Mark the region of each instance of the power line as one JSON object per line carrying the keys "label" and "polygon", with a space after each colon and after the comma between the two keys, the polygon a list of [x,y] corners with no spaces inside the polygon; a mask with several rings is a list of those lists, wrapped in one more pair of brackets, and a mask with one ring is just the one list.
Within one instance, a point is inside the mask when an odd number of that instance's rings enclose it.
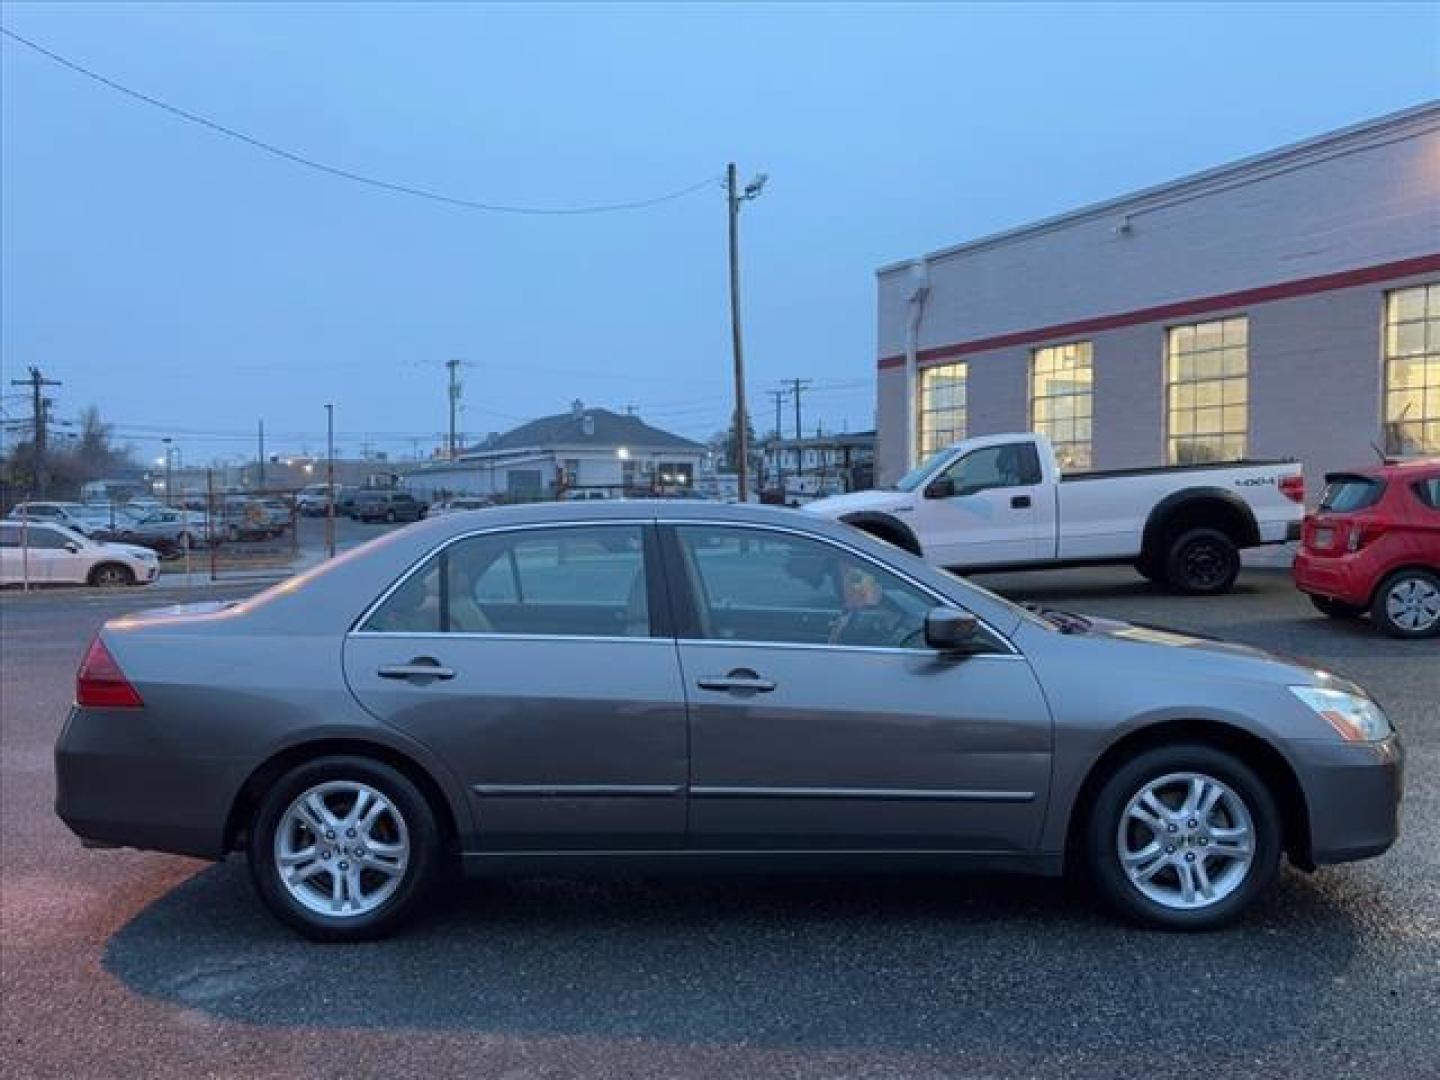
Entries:
{"label": "power line", "polygon": [[716,182],[717,178],[712,176],[680,189],[657,196],[625,202],[569,207],[535,207],[480,202],[409,185],[384,180],[321,162],[265,141],[131,88],[90,69],[0,25],[0,33],[55,63],[132,99],[169,113],[174,116],[298,165],[339,178],[397,194],[403,194],[465,209],[496,213],[537,216],[544,215],[573,216],[639,210],[682,198]]}

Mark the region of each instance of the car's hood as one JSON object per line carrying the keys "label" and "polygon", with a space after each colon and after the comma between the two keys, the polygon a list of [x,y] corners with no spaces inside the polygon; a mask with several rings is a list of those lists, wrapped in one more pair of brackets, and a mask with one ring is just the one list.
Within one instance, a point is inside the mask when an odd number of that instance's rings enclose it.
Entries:
{"label": "car's hood", "polygon": [[118,552],[139,559],[151,559],[155,557],[154,549],[138,545],[114,542],[106,542],[97,545],[107,551]]}
{"label": "car's hood", "polygon": [[802,508],[805,512],[812,513],[828,518],[837,519],[861,512],[890,512],[913,509],[914,499],[910,493],[898,491],[869,490],[819,499],[805,504]]}
{"label": "car's hood", "polygon": [[1353,683],[1326,670],[1320,665],[1304,659],[1275,654],[1255,647],[1188,631],[1146,624],[1125,622],[1087,615],[1088,629],[1072,636],[1077,642],[1099,638],[1112,642],[1126,642],[1156,652],[1153,662],[1145,661],[1146,668],[1158,672],[1168,667],[1177,673],[1190,670],[1189,662],[1204,666],[1207,677],[1221,678],[1231,675],[1252,680],[1288,684],[1323,684],[1351,690],[1357,689]]}

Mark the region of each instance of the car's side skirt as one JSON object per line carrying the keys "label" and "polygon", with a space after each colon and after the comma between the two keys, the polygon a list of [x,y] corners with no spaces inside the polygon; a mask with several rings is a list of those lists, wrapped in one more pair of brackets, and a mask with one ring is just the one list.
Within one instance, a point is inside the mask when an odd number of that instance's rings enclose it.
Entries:
{"label": "car's side skirt", "polygon": [[1063,871],[1063,853],[1044,852],[935,850],[592,850],[463,852],[462,870],[470,878],[549,875],[602,876],[766,874],[799,874],[838,875],[862,873],[1011,873],[1058,877]]}

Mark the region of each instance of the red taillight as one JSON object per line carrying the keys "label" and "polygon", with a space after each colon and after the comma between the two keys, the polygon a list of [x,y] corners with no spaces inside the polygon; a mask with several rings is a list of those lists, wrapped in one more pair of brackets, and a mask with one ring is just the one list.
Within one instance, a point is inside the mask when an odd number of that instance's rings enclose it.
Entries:
{"label": "red taillight", "polygon": [[76,702],[78,706],[98,708],[143,708],[143,701],[98,635],[92,642],[78,670],[76,684]]}
{"label": "red taillight", "polygon": [[1280,478],[1278,485],[1280,492],[1292,501],[1303,504],[1305,497],[1305,484],[1303,474],[1297,474],[1292,476],[1284,476]]}

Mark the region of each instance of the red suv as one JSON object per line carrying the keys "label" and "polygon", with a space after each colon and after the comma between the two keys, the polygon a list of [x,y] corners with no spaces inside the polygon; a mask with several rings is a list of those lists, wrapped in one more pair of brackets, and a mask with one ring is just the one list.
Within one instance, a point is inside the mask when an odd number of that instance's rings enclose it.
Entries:
{"label": "red suv", "polygon": [[1295,582],[1322,613],[1334,617],[1354,617],[1368,610],[1374,623],[1392,635],[1411,639],[1440,634],[1440,458],[1391,464],[1330,475],[1318,509],[1304,520],[1301,549],[1294,563]]}

